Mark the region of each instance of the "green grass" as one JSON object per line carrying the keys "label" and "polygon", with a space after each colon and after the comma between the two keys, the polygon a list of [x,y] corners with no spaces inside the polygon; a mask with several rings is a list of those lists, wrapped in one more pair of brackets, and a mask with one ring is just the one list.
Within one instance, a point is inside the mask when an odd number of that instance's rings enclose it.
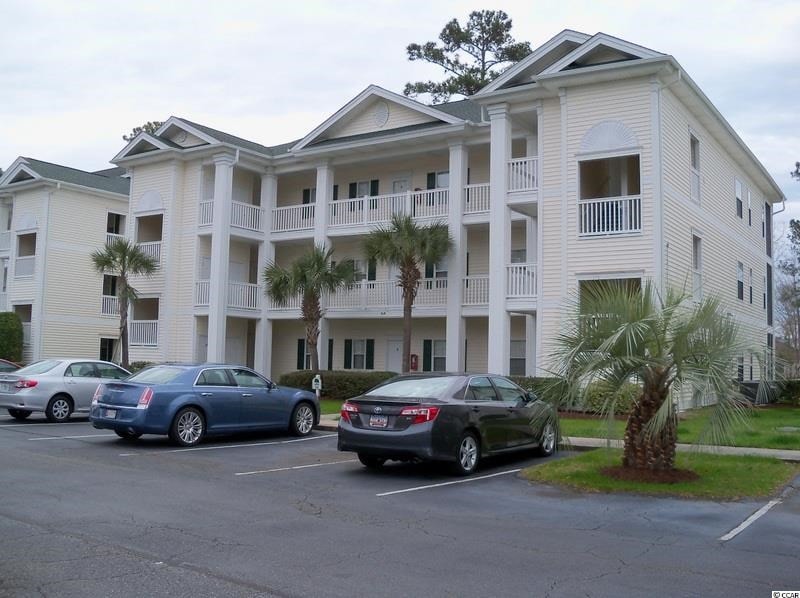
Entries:
{"label": "green grass", "polygon": [[676,457],[676,467],[683,469],[690,469],[700,476],[698,480],[668,484],[661,484],[616,480],[601,474],[601,468],[621,464],[621,450],[597,449],[569,457],[552,461],[525,469],[522,474],[526,479],[591,492],[621,492],[651,495],[724,500],[769,496],[773,494],[800,472],[800,466],[769,458],[717,455],[693,453],[679,453]]}
{"label": "green grass", "polygon": [[325,415],[330,414],[340,414],[341,408],[343,401],[332,399],[320,399],[321,414]]}
{"label": "green grass", "polygon": [[[733,430],[731,436],[724,444],[732,446],[800,450],[800,432],[781,432],[776,429],[780,427],[791,427],[800,428],[800,408],[794,407],[773,406],[755,408],[750,412],[746,422]],[[566,436],[604,438],[608,437],[606,420],[573,418],[562,416],[560,422],[562,435]],[[692,411],[683,415],[678,427],[678,441],[685,443],[696,443],[706,425],[712,408],[705,408]],[[620,439],[624,436],[625,421],[613,421],[610,437]]]}

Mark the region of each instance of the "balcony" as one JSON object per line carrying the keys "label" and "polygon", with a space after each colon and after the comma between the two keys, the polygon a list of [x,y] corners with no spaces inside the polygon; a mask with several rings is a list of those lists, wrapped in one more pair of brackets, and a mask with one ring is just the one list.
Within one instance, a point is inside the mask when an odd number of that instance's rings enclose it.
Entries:
{"label": "balcony", "polygon": [[112,233],[107,232],[106,235],[106,241],[105,241],[107,245],[113,245],[115,241],[125,239],[124,235]]}
{"label": "balcony", "polygon": [[[262,287],[257,284],[241,282],[228,282],[227,307],[235,309],[252,310],[258,310],[261,306],[261,299],[263,292]],[[200,280],[195,282],[195,306],[200,307],[208,307],[210,300],[210,282],[207,280]]]}
{"label": "balcony", "polygon": [[511,298],[528,297],[537,297],[536,280],[536,275],[537,265],[534,263],[520,263],[507,265],[507,276],[506,281],[507,285],[506,292],[507,297]]}
{"label": "balcony", "polygon": [[463,213],[468,214],[485,213],[489,212],[490,206],[490,184],[488,183],[466,185],[465,189]]}
{"label": "balcony", "polygon": [[637,233],[641,232],[641,197],[637,195],[612,198],[581,200],[578,201],[579,236],[586,237]]}
{"label": "balcony", "polygon": [[468,306],[488,305],[489,299],[489,276],[487,275],[466,276],[463,281],[464,286],[463,293],[463,305]]}
{"label": "balcony", "polygon": [[308,230],[313,229],[314,225],[315,208],[315,204],[303,204],[301,205],[280,207],[272,209],[272,232],[284,232]]}
{"label": "balcony", "polygon": [[3,230],[5,231],[0,231],[0,252],[10,251],[10,243],[11,231],[7,230]]}
{"label": "balcony", "polygon": [[153,241],[149,242],[141,242],[137,243],[138,248],[145,254],[149,256],[155,260],[157,265],[160,265],[161,248],[162,242],[160,241]]}
{"label": "balcony", "polygon": [[29,277],[33,276],[35,269],[35,255],[27,256],[17,257],[15,261],[15,277]]}
{"label": "balcony", "polygon": [[[245,230],[256,232],[263,232],[263,218],[264,210],[259,206],[235,201],[231,201],[231,226]],[[213,222],[213,216],[214,212],[213,201],[203,201],[199,203],[198,212],[198,226],[210,226]]]}
{"label": "balcony", "polygon": [[538,168],[538,157],[524,157],[522,158],[516,158],[508,161],[507,181],[508,185],[508,192],[521,192],[534,191],[538,189],[538,178],[537,174]]}
{"label": "balcony", "polygon": [[429,190],[363,197],[332,202],[329,206],[329,223],[331,227],[384,224],[388,223],[394,214],[407,214],[416,219],[447,217],[449,189],[442,188]]}
{"label": "balcony", "polygon": [[[371,281],[363,280],[348,288],[341,289],[327,298],[326,306],[329,311],[341,310],[349,310],[384,309],[402,308],[402,291],[395,280]],[[414,305],[416,307],[445,307],[447,299],[447,279],[443,278],[421,279]]]}
{"label": "balcony", "polygon": [[154,347],[158,346],[158,320],[136,320],[129,322],[129,346]]}
{"label": "balcony", "polygon": [[119,301],[116,296],[102,295],[101,298],[101,315],[106,316],[119,316]]}

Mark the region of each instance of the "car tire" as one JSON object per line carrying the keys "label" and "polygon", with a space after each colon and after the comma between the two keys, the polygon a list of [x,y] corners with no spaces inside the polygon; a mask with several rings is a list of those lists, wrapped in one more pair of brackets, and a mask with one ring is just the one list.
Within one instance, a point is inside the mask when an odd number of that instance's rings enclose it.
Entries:
{"label": "car tire", "polygon": [[115,433],[121,438],[127,440],[135,440],[141,437],[142,433],[135,432],[131,432],[126,430],[115,430]]}
{"label": "car tire", "polygon": [[555,428],[552,423],[548,422],[544,426],[540,438],[539,445],[536,450],[537,454],[541,457],[549,457],[556,451],[556,433]]}
{"label": "car tire", "polygon": [[459,441],[455,456],[456,460],[453,466],[453,470],[456,475],[463,476],[467,476],[473,473],[477,469],[480,459],[480,442],[473,432],[465,432]]}
{"label": "car tire", "polygon": [[30,416],[32,412],[28,410],[16,409],[8,409],[9,415],[15,419],[21,421],[26,419]]}
{"label": "car tire", "polygon": [[306,436],[310,434],[313,428],[315,417],[315,413],[313,408],[308,402],[300,402],[294,409],[291,416],[289,432],[296,436]]}
{"label": "car tire", "polygon": [[189,447],[194,446],[200,443],[204,436],[206,427],[204,416],[200,410],[194,407],[186,407],[178,411],[174,418],[170,427],[169,438],[176,444],[183,447]]}
{"label": "car tire", "polygon": [[370,469],[380,469],[385,463],[387,459],[373,455],[365,453],[358,453],[358,458],[361,463],[366,467]]}
{"label": "car tire", "polygon": [[73,409],[72,401],[67,395],[59,394],[50,399],[45,410],[45,415],[48,421],[56,423],[68,421]]}

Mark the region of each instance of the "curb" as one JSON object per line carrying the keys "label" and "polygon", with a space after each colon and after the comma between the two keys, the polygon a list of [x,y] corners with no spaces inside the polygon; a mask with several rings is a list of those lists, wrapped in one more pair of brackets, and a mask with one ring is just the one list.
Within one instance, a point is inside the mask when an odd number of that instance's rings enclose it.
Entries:
{"label": "curb", "polygon": [[321,422],[314,427],[315,430],[323,431],[334,432],[338,431],[338,423],[332,422],[319,421]]}

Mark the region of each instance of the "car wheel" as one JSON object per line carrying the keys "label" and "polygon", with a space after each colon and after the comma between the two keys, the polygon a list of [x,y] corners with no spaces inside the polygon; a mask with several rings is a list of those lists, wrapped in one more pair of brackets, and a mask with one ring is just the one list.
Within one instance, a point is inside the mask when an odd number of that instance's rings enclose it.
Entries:
{"label": "car wheel", "polygon": [[27,410],[15,409],[8,409],[8,413],[14,418],[21,421],[26,419],[30,416],[32,412]]}
{"label": "car wheel", "polygon": [[546,457],[550,456],[555,452],[556,446],[556,432],[554,426],[548,422],[543,428],[537,452],[539,456]]}
{"label": "car wheel", "polygon": [[464,476],[472,474],[477,468],[480,458],[480,445],[478,440],[472,432],[465,432],[460,441],[456,454],[456,461],[454,465],[455,474]]}
{"label": "car wheel", "polygon": [[68,420],[72,412],[72,402],[66,395],[57,395],[51,398],[45,410],[46,419],[51,422],[62,422]]}
{"label": "car wheel", "polygon": [[293,410],[290,421],[290,431],[293,435],[300,436],[307,436],[312,431],[315,418],[315,414],[313,408],[307,403],[303,402],[298,404]]}
{"label": "car wheel", "polygon": [[126,430],[115,430],[115,433],[121,438],[127,440],[135,440],[142,436],[142,433],[135,432],[131,432]]}
{"label": "car wheel", "polygon": [[385,463],[387,459],[373,455],[365,453],[358,453],[358,458],[361,463],[366,467],[370,469],[380,469]]}
{"label": "car wheel", "polygon": [[169,436],[173,442],[181,446],[188,447],[199,444],[203,437],[205,432],[205,421],[201,412],[197,409],[193,407],[187,407],[180,410],[176,415],[172,423]]}

